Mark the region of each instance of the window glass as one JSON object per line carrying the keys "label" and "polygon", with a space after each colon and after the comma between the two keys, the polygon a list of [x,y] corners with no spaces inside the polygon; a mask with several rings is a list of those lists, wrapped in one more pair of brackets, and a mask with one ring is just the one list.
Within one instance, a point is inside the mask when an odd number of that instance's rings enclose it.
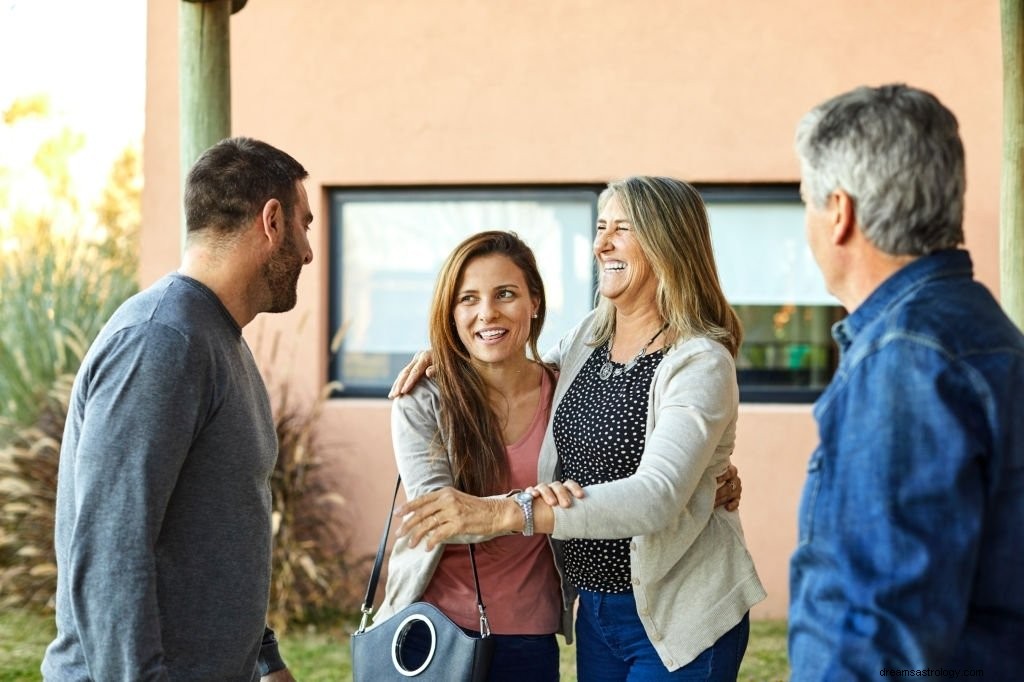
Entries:
{"label": "window glass", "polygon": [[845,314],[838,302],[827,290],[804,235],[804,212],[796,186],[759,188],[705,188],[702,192],[707,203],[717,264],[726,296],[737,312],[744,326],[744,339],[737,362],[742,398],[749,401],[809,401],[819,394],[833,374],[838,358],[830,331],[831,325]]}
{"label": "window glass", "polygon": [[342,343],[332,362],[332,378],[342,381],[344,395],[383,395],[414,352],[426,348],[429,307],[437,273],[450,251],[466,237],[481,230],[502,229],[514,231],[534,250],[545,285],[548,308],[544,331],[538,343],[542,353],[593,307],[594,279],[591,246],[597,193],[589,190],[392,191],[352,192],[338,190],[332,195],[331,325],[340,333]]}
{"label": "window glass", "polygon": [[[465,236],[486,229],[508,229],[518,233],[534,250],[547,290],[548,314],[539,349],[546,350],[591,309],[594,302],[595,274],[591,248],[600,186],[577,188],[404,189],[334,190],[331,195],[330,326],[342,341],[331,362],[331,378],[343,382],[342,395],[382,397],[413,353],[427,347],[427,319],[435,279],[445,257]],[[813,400],[830,380],[839,359],[829,329],[845,312],[827,291],[805,240],[803,209],[796,184],[764,186],[698,186],[707,203],[717,264],[726,296],[744,324],[745,337],[737,361],[742,401],[805,402]]]}

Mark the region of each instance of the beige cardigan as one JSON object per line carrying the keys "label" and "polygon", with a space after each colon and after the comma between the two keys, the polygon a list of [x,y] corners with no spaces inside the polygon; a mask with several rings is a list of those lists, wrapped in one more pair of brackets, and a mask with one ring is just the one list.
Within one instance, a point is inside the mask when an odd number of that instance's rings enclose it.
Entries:
{"label": "beige cardigan", "polygon": [[[586,487],[586,496],[568,509],[555,508],[554,538],[631,538],[631,574],[637,610],[646,631],[667,669],[674,670],[690,662],[740,621],[745,613],[766,596],[745,543],[738,513],[714,507],[716,477],[727,468],[734,444],[739,399],[734,359],[723,345],[706,338],[693,338],[670,347],[654,374],[649,398],[645,449],[636,473],[624,479]],[[594,349],[585,342],[592,337],[593,313],[566,335],[550,358],[562,368],[551,406],[553,416],[575,376]],[[558,459],[550,424],[539,456],[539,478],[544,481],[557,479]],[[560,548],[556,545],[556,562],[561,560]]]}

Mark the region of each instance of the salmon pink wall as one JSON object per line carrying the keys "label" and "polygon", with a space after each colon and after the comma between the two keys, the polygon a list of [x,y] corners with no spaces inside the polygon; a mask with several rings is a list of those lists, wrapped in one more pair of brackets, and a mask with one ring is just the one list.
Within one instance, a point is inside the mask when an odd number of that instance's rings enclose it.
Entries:
{"label": "salmon pink wall", "polygon": [[[932,90],[959,116],[966,147],[968,175],[966,231],[981,280],[997,291],[1001,78],[998,3],[957,0],[772,0],[650,0],[640,3],[611,0],[384,0],[373,2],[349,0],[251,1],[231,21],[233,133],[260,137],[294,154],[312,173],[307,185],[313,206],[316,259],[300,280],[300,305],[292,313],[260,319],[246,335],[254,341],[282,331],[300,348],[290,369],[299,389],[312,396],[325,379],[327,352],[327,188],[334,186],[599,182],[634,173],[668,174],[697,182],[797,181],[798,167],[792,152],[793,128],[803,112],[818,101],[856,85],[901,81]],[[756,617],[784,617],[787,600],[787,563],[795,541],[796,506],[815,432],[809,406],[744,405],[736,454],[744,482],[742,513],[748,541],[770,596],[755,612]],[[177,265],[180,248],[177,125],[177,1],[149,0],[148,86],[141,281],[146,285]],[[335,400],[325,410],[321,433],[334,478],[349,502],[346,521],[352,524],[355,545],[368,551],[375,542],[394,474],[388,431],[388,403],[383,400]]]}

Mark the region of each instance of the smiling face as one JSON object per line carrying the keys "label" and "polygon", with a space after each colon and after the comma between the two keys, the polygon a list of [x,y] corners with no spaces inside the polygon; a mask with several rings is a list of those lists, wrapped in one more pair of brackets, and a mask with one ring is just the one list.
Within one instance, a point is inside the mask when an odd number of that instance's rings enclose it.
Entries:
{"label": "smiling face", "polygon": [[617,306],[635,304],[647,305],[655,299],[657,287],[650,265],[637,240],[634,228],[616,195],[612,194],[601,210],[597,222],[596,233],[593,250],[598,263],[599,279],[599,293]]}
{"label": "smiling face", "polygon": [[453,320],[460,339],[475,363],[499,363],[511,360],[517,362],[525,359],[525,348],[530,335],[532,320],[539,303],[531,297],[523,273],[508,257],[498,254],[489,254],[472,259],[467,263],[457,285],[453,309]]}

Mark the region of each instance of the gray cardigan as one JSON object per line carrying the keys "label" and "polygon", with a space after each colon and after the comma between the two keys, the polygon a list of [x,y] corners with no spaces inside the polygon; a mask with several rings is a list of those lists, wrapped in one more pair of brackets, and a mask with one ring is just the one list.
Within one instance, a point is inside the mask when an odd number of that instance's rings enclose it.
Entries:
{"label": "gray cardigan", "polygon": [[[431,446],[439,431],[440,395],[436,383],[428,379],[422,379],[411,393],[396,400],[393,405],[391,418],[393,443],[398,469],[408,498],[413,499],[431,491],[453,485],[449,459],[435,456]],[[432,578],[442,555],[444,543],[428,551],[425,542],[410,548],[406,537],[396,539],[388,564],[388,574],[384,599],[374,617],[374,623],[378,624],[410,604],[420,599]],[[560,632],[572,643],[572,612],[573,596],[563,598]],[[470,543],[482,542],[495,536],[476,536],[463,535],[450,538],[447,543]],[[487,607],[487,594],[482,594],[483,600]],[[553,546],[560,543],[549,539]]]}
{"label": "gray cardigan", "polygon": [[[747,611],[766,596],[745,543],[738,513],[714,507],[716,477],[726,469],[734,444],[738,407],[738,391],[734,359],[721,344],[706,338],[693,338],[669,347],[653,378],[649,399],[645,449],[637,473],[625,479],[586,487],[586,496],[567,509],[555,508],[554,538],[632,538],[630,545],[633,590],[639,615],[649,637],[667,668],[672,671],[690,662],[740,621]],[[592,338],[593,312],[564,337],[549,358],[562,368],[551,405],[553,417],[570,384],[594,349],[585,342]],[[539,480],[548,481],[558,478],[558,458],[549,422],[539,461]]]}

